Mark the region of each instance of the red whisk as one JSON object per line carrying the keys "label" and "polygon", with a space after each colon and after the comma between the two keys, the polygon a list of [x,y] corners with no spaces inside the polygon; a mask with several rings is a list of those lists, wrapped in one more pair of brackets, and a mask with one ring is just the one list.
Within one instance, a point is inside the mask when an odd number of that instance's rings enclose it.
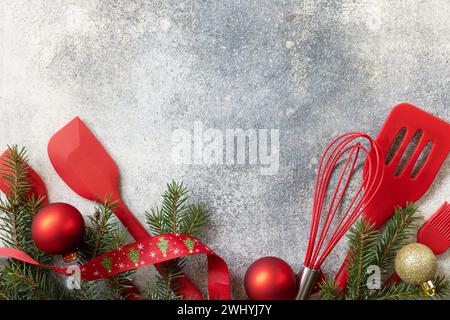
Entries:
{"label": "red whisk", "polygon": [[[320,160],[317,174],[310,230],[309,241],[303,268],[299,275],[299,288],[297,299],[302,300],[307,299],[319,273],[322,264],[329,254],[351,226],[357,220],[380,186],[383,175],[382,165],[383,157],[375,141],[367,134],[355,132],[349,132],[335,139],[326,149]],[[359,161],[361,153],[365,154],[367,170],[365,170],[362,182],[347,202],[347,193],[356,169],[363,162]],[[337,171],[341,168],[336,180],[334,191],[330,192],[333,174]],[[370,149],[363,145],[364,140],[368,141]],[[338,223],[332,223],[337,219]]]}

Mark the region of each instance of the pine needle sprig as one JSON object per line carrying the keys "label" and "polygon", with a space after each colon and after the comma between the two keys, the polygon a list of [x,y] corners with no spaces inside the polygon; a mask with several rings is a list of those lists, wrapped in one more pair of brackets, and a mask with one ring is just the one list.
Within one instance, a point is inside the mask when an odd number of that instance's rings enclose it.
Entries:
{"label": "pine needle sprig", "polygon": [[199,236],[199,234],[203,226],[207,223],[209,218],[209,214],[204,207],[198,204],[194,204],[189,207],[189,214],[185,215],[181,220],[180,225],[179,232],[183,234],[188,234],[195,237]]}
{"label": "pine needle sprig", "polygon": [[168,233],[172,233],[187,234],[193,236],[198,236],[201,229],[207,222],[209,217],[209,214],[205,208],[199,204],[187,204],[188,199],[189,189],[182,184],[175,181],[173,181],[167,185],[167,189],[163,195],[163,203],[161,208],[155,208],[145,214],[147,223],[152,234],[156,235]]}
{"label": "pine needle sprig", "polygon": [[23,203],[28,192],[31,188],[31,184],[28,178],[29,167],[27,163],[29,161],[25,147],[19,147],[16,145],[6,147],[5,157],[1,159],[2,167],[0,171],[1,177],[6,183],[6,186],[9,191],[7,193],[8,203],[13,207]]}
{"label": "pine needle sprig", "polygon": [[321,299],[348,299],[373,300],[440,299],[448,297],[450,293],[450,283],[443,275],[438,275],[432,280],[435,287],[435,294],[431,297],[424,294],[419,286],[400,281],[396,283],[385,283],[383,277],[379,279],[382,284],[381,289],[368,290],[366,283],[370,275],[367,271],[369,266],[379,266],[383,275],[388,270],[394,270],[394,260],[398,249],[408,243],[410,239],[417,230],[417,222],[420,218],[417,214],[417,208],[412,204],[408,204],[403,208],[397,208],[395,214],[385,225],[381,230],[374,231],[372,226],[362,219],[357,222],[349,231],[350,261],[348,265],[348,274],[347,287],[344,295],[340,294],[339,289],[333,281],[329,280],[321,284]]}
{"label": "pine needle sprig", "polygon": [[340,289],[334,281],[330,279],[327,279],[322,281],[319,285],[320,289],[320,296],[321,300],[341,300],[342,298],[342,293]]}
{"label": "pine needle sprig", "polygon": [[[114,276],[107,278],[107,285],[110,293],[110,297],[115,300],[123,300],[127,298],[127,291],[132,283],[132,278],[136,271],[129,271],[123,272]],[[127,244],[127,240],[129,236],[128,231],[120,226],[112,232],[112,239],[101,251],[108,252],[119,247],[121,247]]]}
{"label": "pine needle sprig", "polygon": [[[167,185],[167,189],[164,193],[162,206],[153,209],[145,214],[147,223],[152,234],[155,235],[170,233],[191,235],[196,237],[199,236],[201,229],[207,222],[209,215],[206,209],[199,204],[188,204],[190,190],[182,183],[173,181]],[[171,296],[180,296],[180,292],[178,292],[179,285],[177,283],[179,277],[182,273],[185,261],[182,257],[162,263],[162,267],[156,282],[156,287],[151,287],[147,289],[146,297],[166,298],[169,296],[164,289],[170,288]]]}
{"label": "pine needle sprig", "polygon": [[[111,196],[106,196],[104,201],[96,205],[93,215],[89,216],[89,224],[86,229],[84,242],[84,246],[81,251],[82,256],[81,261],[84,262],[122,246],[126,244],[128,239],[128,233],[119,223],[113,214],[117,207],[117,201],[111,201]],[[125,291],[129,288],[134,271],[127,271],[106,279],[106,281],[101,280],[97,282],[106,282],[108,296],[113,299],[122,299],[126,298]],[[93,294],[92,289],[96,282],[82,282],[82,292],[79,292],[77,298],[82,299],[89,299],[92,295],[95,296],[95,291]]]}
{"label": "pine needle sprig", "polygon": [[179,232],[181,220],[188,214],[188,207],[187,203],[189,190],[181,183],[177,183],[173,181],[167,185],[167,189],[163,195],[163,202],[162,206],[161,211],[163,215],[163,225],[165,233],[175,233]]}
{"label": "pine needle sprig", "polygon": [[70,299],[70,294],[65,289],[62,283],[58,282],[49,269],[44,269],[17,261],[14,261],[4,268],[3,276],[4,286],[0,290],[8,295],[10,299],[19,300],[34,300],[38,299],[43,300],[49,300]]}
{"label": "pine needle sprig", "polygon": [[444,276],[438,275],[432,280],[435,286],[435,292],[434,296],[429,296],[423,293],[420,287],[416,285],[406,283],[402,281],[384,286],[382,289],[377,291],[373,294],[367,297],[367,299],[372,300],[406,300],[441,299],[447,297],[450,292],[450,288],[449,283]]}
{"label": "pine needle sprig", "polygon": [[364,219],[359,219],[350,230],[348,236],[348,243],[350,250],[350,261],[348,265],[348,273],[347,290],[345,295],[347,299],[359,299],[363,295],[364,295],[367,289],[366,281],[367,277],[366,271],[369,266],[373,264],[377,234],[373,226],[368,224]]}
{"label": "pine needle sprig", "polygon": [[413,203],[408,203],[404,208],[396,208],[396,213],[385,225],[379,232],[376,247],[374,261],[381,269],[381,271],[384,276],[392,271],[392,264],[397,251],[408,242],[417,231],[418,226],[417,222],[421,219],[417,214],[417,208]]}
{"label": "pine needle sprig", "polygon": [[111,201],[111,196],[107,196],[104,201],[96,205],[94,213],[88,218],[89,222],[85,234],[85,247],[83,251],[84,255],[90,259],[94,258],[115,248],[115,244],[124,242],[125,232],[123,231],[119,231],[119,224],[117,220],[113,219],[114,211],[117,207],[117,201]]}
{"label": "pine needle sprig", "polygon": [[26,194],[30,191],[31,187],[28,177],[29,168],[27,164],[28,159],[25,148],[20,148],[15,145],[8,147],[4,157],[1,160],[1,168],[0,173],[8,191],[6,193],[6,199],[0,201],[1,222],[0,226],[0,230],[3,231],[1,239],[6,246],[15,248],[26,251],[28,248],[29,241],[27,235],[27,231],[31,217],[26,211],[28,209],[26,204],[27,200]]}
{"label": "pine needle sprig", "polygon": [[[31,223],[33,218],[41,208],[44,198],[37,198],[30,193],[31,185],[28,177],[29,167],[27,163],[28,159],[25,148],[20,148],[14,145],[8,148],[1,160],[1,177],[5,183],[7,190],[5,197],[0,200],[0,221],[1,239],[4,245],[24,251],[40,262],[47,264],[52,261],[52,257],[39,250],[31,239]],[[8,260],[1,270],[0,291],[0,297],[10,299],[63,299],[69,296],[58,278],[53,275],[50,270],[37,267],[13,260]]]}
{"label": "pine needle sprig", "polygon": [[376,291],[371,295],[368,296],[367,299],[372,300],[406,300],[419,299],[423,297],[423,295],[418,287],[401,281],[400,282],[386,285],[381,289]]}
{"label": "pine needle sprig", "polygon": [[181,299],[180,293],[178,293],[180,289],[178,280],[184,275],[180,267],[173,264],[172,266],[165,267],[161,273],[156,278],[155,283],[148,286],[146,292],[143,293],[141,297],[146,300],[177,300]]}
{"label": "pine needle sprig", "polygon": [[448,298],[450,294],[450,283],[448,279],[443,275],[438,275],[432,280],[435,287],[435,292],[434,296],[431,297],[431,299],[436,300]]}
{"label": "pine needle sprig", "polygon": [[166,230],[164,224],[163,226],[164,216],[162,212],[159,208],[152,208],[150,212],[145,213],[147,225],[149,226],[150,230],[150,232],[154,235],[164,234]]}

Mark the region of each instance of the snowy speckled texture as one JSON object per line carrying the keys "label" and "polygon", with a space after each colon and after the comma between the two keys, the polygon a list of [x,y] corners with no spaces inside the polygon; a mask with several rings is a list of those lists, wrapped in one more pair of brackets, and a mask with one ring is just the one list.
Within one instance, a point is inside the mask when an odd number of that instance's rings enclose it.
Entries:
{"label": "snowy speckled texture", "polygon": [[[294,1],[270,0],[186,1],[182,0],[140,1],[37,1],[5,0],[0,3],[0,140],[3,145],[16,143],[28,147],[32,165],[44,177],[52,201],[66,201],[75,205],[88,215],[93,205],[77,196],[57,177],[47,157],[46,144],[52,134],[75,116],[80,115],[105,145],[121,169],[122,192],[130,207],[142,220],[144,211],[158,204],[166,182],[173,178],[185,181],[191,188],[195,199],[205,202],[214,216],[204,241],[226,259],[231,270],[234,298],[244,298],[243,277],[246,269],[253,260],[261,256],[276,255],[288,261],[296,270],[300,267],[306,245],[315,165],[325,144],[333,135],[350,130],[363,130],[375,136],[391,106],[403,101],[413,103],[450,121],[450,2],[446,0],[424,1],[314,0]],[[278,128],[280,132],[280,168],[275,176],[261,176],[258,168],[250,166],[184,166],[172,164],[170,156],[170,134],[174,128],[192,129],[195,120],[203,121],[204,126],[216,128]],[[420,203],[425,216],[431,215],[444,200],[450,200],[450,165],[448,160],[432,188]],[[191,259],[191,273],[205,289],[206,284],[204,259]],[[340,246],[330,257],[325,267],[326,272],[334,271],[345,253]],[[450,253],[438,258],[440,269],[450,275]],[[141,283],[149,272],[139,272]]]}

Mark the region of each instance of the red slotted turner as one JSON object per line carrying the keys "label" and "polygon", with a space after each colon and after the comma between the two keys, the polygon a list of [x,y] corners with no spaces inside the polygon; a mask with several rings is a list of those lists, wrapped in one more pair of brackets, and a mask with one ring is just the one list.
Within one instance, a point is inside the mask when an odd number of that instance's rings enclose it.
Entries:
{"label": "red slotted turner", "polygon": [[[384,179],[372,202],[368,205],[364,214],[367,219],[374,224],[378,230],[394,213],[397,206],[403,207],[408,202],[417,201],[429,188],[450,151],[450,124],[412,105],[404,103],[398,105],[392,109],[376,140],[386,158],[384,170]],[[346,288],[347,273],[346,266],[348,257],[336,275],[336,282],[340,288]],[[410,143],[415,139],[417,143]],[[411,152],[405,152],[408,148]]]}
{"label": "red slotted turner", "polygon": [[[118,170],[113,160],[93,134],[80,118],[76,117],[64,127],[57,132],[50,140],[48,146],[48,154],[51,162],[57,172],[62,179],[71,189],[82,197],[94,201],[101,201],[107,196],[111,196],[111,201],[117,201],[118,207],[115,213],[119,219],[133,237],[137,240],[150,236],[147,231],[126,206],[120,196],[119,189],[119,175]],[[180,278],[180,284],[182,291],[184,297],[188,297],[192,299],[201,299],[201,293],[187,277],[184,276]],[[155,265],[158,269],[161,266]]]}

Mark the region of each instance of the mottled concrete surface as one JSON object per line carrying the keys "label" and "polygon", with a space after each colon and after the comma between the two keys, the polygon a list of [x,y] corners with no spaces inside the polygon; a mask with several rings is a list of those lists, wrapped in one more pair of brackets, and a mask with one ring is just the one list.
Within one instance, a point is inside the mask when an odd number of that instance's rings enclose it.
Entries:
{"label": "mottled concrete surface", "polygon": [[[231,270],[234,297],[243,298],[242,278],[251,261],[261,256],[275,255],[287,260],[296,270],[300,267],[305,248],[316,162],[325,144],[333,135],[350,130],[363,130],[375,136],[391,106],[407,100],[449,121],[450,88],[450,2],[446,0],[392,1],[346,0],[262,1],[182,1],[34,1],[2,0],[0,6],[0,119],[0,140],[3,145],[15,143],[28,147],[32,164],[47,183],[51,200],[71,202],[88,215],[93,205],[71,192],[56,175],[46,155],[46,144],[52,134],[76,115],[81,116],[105,145],[119,165],[122,175],[122,192],[133,212],[142,219],[144,211],[158,204],[166,182],[173,178],[185,181],[192,189],[193,198],[207,203],[213,217],[203,240],[225,258]],[[280,128],[280,169],[275,176],[261,176],[258,168],[250,166],[184,166],[172,164],[170,156],[170,134],[175,127],[191,129],[197,119],[208,128]],[[448,160],[434,185],[421,202],[423,213],[427,217],[445,200],[449,200],[450,166]],[[205,262],[201,258],[190,260],[192,274],[205,289]],[[329,257],[325,272],[332,272],[344,254],[342,246]],[[450,258],[448,254],[439,258],[441,269],[449,274]],[[150,272],[149,268],[139,273],[141,284]]]}

